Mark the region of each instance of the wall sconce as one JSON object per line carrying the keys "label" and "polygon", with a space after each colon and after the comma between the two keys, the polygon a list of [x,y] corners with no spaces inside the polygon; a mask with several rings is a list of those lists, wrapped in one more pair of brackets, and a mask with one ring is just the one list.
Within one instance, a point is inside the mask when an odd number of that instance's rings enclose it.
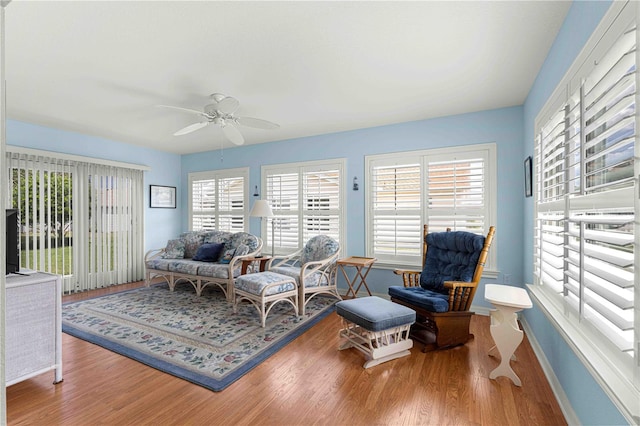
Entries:
{"label": "wall sconce", "polygon": [[359,190],[358,180],[357,177],[354,177],[353,180],[353,190],[355,191]]}
{"label": "wall sconce", "polygon": [[253,196],[256,197],[260,196],[259,195],[258,188],[256,184],[255,187],[255,188]]}

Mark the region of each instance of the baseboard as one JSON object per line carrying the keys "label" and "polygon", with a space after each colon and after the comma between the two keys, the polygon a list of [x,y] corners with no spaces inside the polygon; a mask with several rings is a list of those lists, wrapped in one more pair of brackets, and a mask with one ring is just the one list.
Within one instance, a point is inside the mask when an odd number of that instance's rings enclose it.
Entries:
{"label": "baseboard", "polygon": [[545,354],[528,324],[522,315],[519,319],[532,348],[539,362],[563,413],[568,425],[577,425],[582,424],[572,407],[566,395]]}

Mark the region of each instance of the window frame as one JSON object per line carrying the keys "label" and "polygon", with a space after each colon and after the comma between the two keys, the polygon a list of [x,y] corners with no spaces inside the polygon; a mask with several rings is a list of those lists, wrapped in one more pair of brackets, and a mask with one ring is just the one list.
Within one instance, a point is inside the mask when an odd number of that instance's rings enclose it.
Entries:
{"label": "window frame", "polygon": [[[192,172],[188,174],[188,229],[193,230],[194,219],[193,198],[193,186],[195,181],[211,180],[215,180],[217,187],[219,179],[243,178],[243,210],[241,215],[239,214],[243,219],[243,227],[241,231],[248,232],[249,226],[249,167],[243,167],[241,168],[224,169],[196,172]],[[213,214],[215,218],[216,229],[220,229],[219,224],[220,208],[219,195],[216,188],[216,204],[213,210]],[[236,230],[228,232],[238,232]]]}
{"label": "window frame", "polygon": [[[279,217],[279,210],[273,206],[272,200],[268,200],[268,177],[277,174],[298,174],[298,208],[297,212],[298,240],[296,247],[285,248],[275,245],[275,254],[280,255],[290,254],[303,248],[306,243],[304,225],[305,212],[308,200],[304,199],[303,177],[305,173],[326,169],[337,169],[339,174],[338,193],[338,228],[339,241],[343,253],[345,252],[347,236],[346,231],[347,227],[346,178],[346,158],[340,158],[335,159],[301,162],[266,165],[261,166],[261,192],[271,205],[275,216]],[[271,235],[268,231],[273,224],[269,223],[261,227],[261,237],[265,244],[264,249],[271,250]]]}
{"label": "window frame", "polygon": [[[365,156],[365,221],[366,225],[365,234],[365,249],[367,257],[377,257],[374,252],[374,231],[373,184],[374,180],[373,169],[380,166],[389,165],[420,164],[420,225],[418,231],[421,241],[422,229],[422,224],[428,223],[429,218],[428,195],[428,166],[431,161],[454,161],[458,158],[482,156],[486,164],[484,177],[485,183],[484,197],[486,216],[484,220],[484,236],[488,231],[490,226],[496,224],[497,218],[497,148],[495,142],[488,143],[450,147],[372,155]],[[391,256],[387,258],[379,259],[376,263],[376,267],[382,269],[393,269],[402,266],[420,269],[422,267],[421,250],[414,256]],[[482,276],[494,278],[498,276],[497,259],[497,245],[494,241]]]}
{"label": "window frame", "polygon": [[[636,160],[634,168],[635,186],[623,189],[609,189],[607,193],[611,194],[610,207],[621,203],[621,199],[631,199],[636,218],[634,229],[634,272],[635,276],[634,285],[634,338],[635,358],[623,359],[623,354],[589,322],[581,320],[578,313],[567,307],[564,297],[556,292],[552,286],[542,284],[539,271],[534,266],[533,283],[527,285],[534,301],[596,381],[630,423],[634,423],[640,416],[640,344],[637,339],[640,332],[640,269],[640,235],[637,214],[640,210],[637,178],[640,174],[640,162]],[[542,130],[558,112],[579,91],[583,81],[590,76],[602,57],[609,52],[622,33],[634,22],[637,26],[637,4],[633,2],[614,2],[609,9],[592,35],[535,118],[533,145],[536,157],[542,143],[540,135]],[[535,246],[538,220],[543,217],[545,206],[540,204],[541,179],[538,161],[534,161],[534,197],[532,261],[535,266],[542,252]],[[546,202],[550,209],[565,211],[589,196],[583,196],[572,200],[570,190],[566,198]],[[638,107],[640,73],[636,72],[635,82],[636,86],[635,102],[636,112]],[[635,58],[636,70],[640,63],[639,46],[637,42],[640,33],[637,29]],[[638,131],[636,129],[635,146],[635,158],[639,157]],[[580,129],[583,135],[586,129]]]}

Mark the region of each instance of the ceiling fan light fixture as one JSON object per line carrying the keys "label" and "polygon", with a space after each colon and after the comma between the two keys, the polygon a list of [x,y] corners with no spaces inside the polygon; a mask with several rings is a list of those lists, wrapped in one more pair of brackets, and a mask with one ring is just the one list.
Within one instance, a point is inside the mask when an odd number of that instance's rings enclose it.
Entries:
{"label": "ceiling fan light fixture", "polygon": [[216,93],[209,95],[211,96],[209,97],[217,103],[226,98],[226,96],[222,94],[218,93]]}
{"label": "ceiling fan light fixture", "polygon": [[204,106],[203,111],[180,107],[164,105],[157,105],[159,106],[196,114],[206,119],[206,121],[192,124],[178,131],[173,135],[178,136],[187,134],[202,128],[211,123],[218,125],[223,131],[227,139],[236,145],[241,145],[245,143],[244,138],[236,126],[241,126],[262,129],[278,129],[279,125],[268,121],[249,117],[238,117],[234,115],[235,111],[239,108],[239,102],[235,98],[218,93],[214,93],[209,96],[212,102]]}

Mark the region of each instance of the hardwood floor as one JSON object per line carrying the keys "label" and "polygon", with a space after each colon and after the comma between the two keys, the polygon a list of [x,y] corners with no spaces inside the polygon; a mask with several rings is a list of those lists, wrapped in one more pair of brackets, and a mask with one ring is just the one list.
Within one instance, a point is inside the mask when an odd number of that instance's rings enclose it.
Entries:
{"label": "hardwood floor", "polygon": [[[444,424],[529,425],[534,424],[559,425],[567,424],[526,337],[516,352],[517,360],[511,364],[523,383],[522,387],[514,386],[508,378],[488,379],[489,372],[498,365],[498,360],[486,355],[493,343],[489,331],[489,317],[474,315],[472,322],[473,340],[462,347],[424,354],[416,343],[411,355],[366,370],[362,368],[364,356],[354,349],[337,351],[340,318],[333,313],[222,392],[213,392],[63,333],[63,383],[52,385],[53,373],[49,372],[7,388],[7,420],[9,425],[222,425],[250,424],[271,425],[365,425],[378,424],[401,425]],[[141,284],[129,284],[77,295],[65,296],[66,302],[135,287]]]}

